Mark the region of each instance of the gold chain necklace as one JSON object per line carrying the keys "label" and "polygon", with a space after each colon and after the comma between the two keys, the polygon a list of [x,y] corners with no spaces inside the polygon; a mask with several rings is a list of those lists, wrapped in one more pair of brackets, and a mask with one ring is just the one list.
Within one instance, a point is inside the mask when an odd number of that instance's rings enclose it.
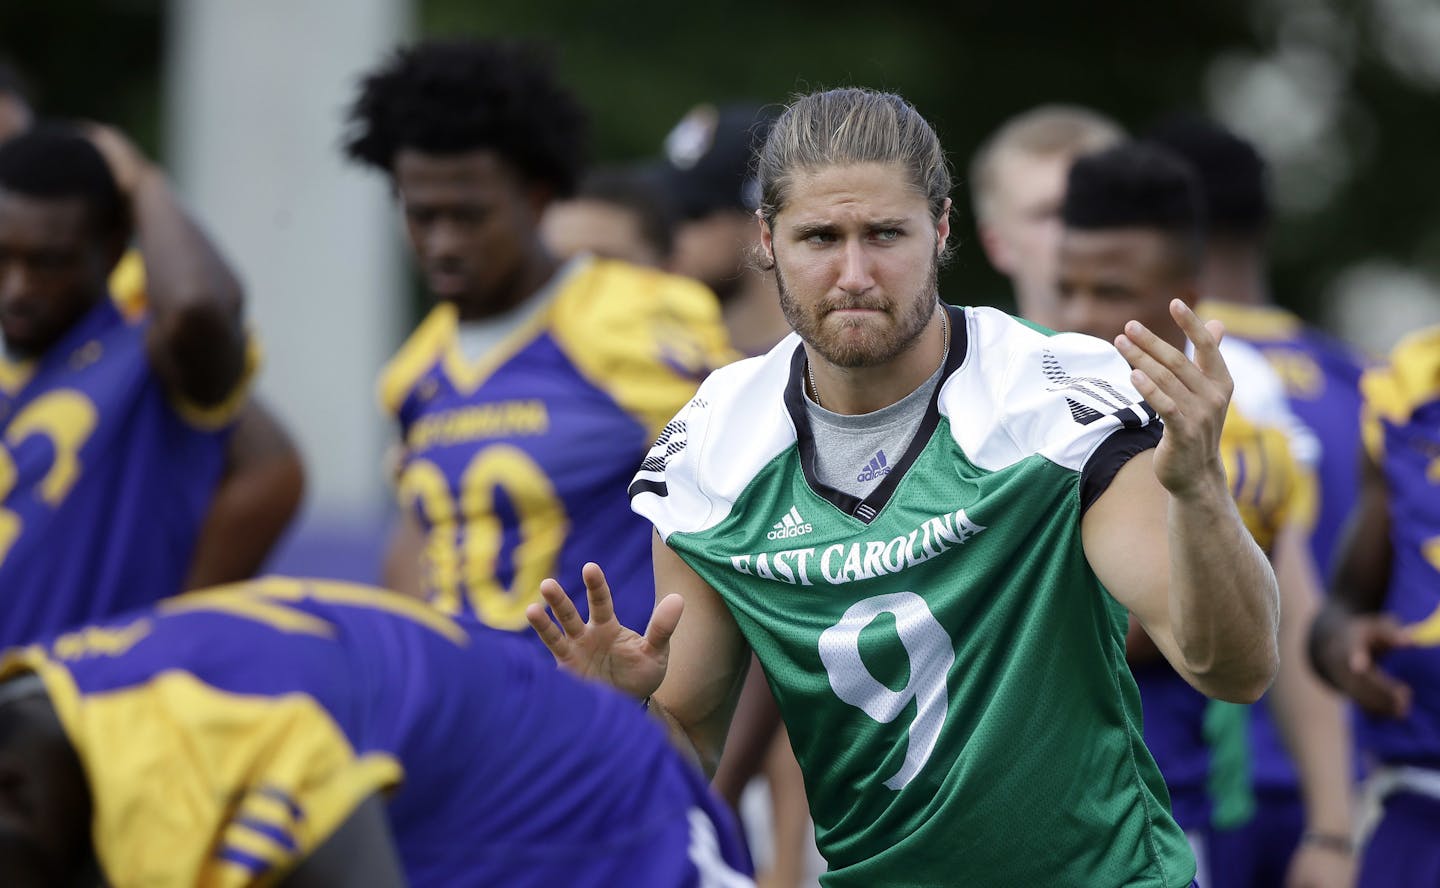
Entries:
{"label": "gold chain necklace", "polygon": [[[943,345],[941,367],[947,361],[950,344],[950,324],[947,311],[942,311]],[[807,359],[807,375],[810,388],[811,398],[818,407],[824,408],[819,396],[813,369],[813,363]]]}

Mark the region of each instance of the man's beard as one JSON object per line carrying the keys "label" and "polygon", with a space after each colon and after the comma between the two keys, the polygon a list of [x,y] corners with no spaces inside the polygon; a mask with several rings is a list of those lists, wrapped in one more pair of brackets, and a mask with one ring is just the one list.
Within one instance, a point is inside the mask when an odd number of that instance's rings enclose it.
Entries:
{"label": "man's beard", "polygon": [[[846,368],[871,367],[887,363],[911,347],[927,326],[938,301],[938,256],[931,254],[929,270],[921,287],[905,304],[897,306],[891,298],[870,296],[848,297],[823,302],[809,309],[800,305],[789,290],[777,262],[774,269],[782,312],[791,326],[807,344],[829,363]],[[866,335],[857,339],[824,330],[824,321],[829,312],[841,309],[866,309],[882,311],[894,318],[895,324],[888,329],[867,331]]]}

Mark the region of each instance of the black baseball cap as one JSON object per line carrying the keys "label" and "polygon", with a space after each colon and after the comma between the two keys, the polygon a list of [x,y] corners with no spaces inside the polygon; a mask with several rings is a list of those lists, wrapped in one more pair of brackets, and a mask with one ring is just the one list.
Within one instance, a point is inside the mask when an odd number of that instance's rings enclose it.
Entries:
{"label": "black baseball cap", "polygon": [[670,131],[663,142],[663,156],[652,169],[656,184],[662,189],[681,219],[697,219],[721,210],[754,211],[759,205],[759,189],[754,160],[779,112],[778,107],[754,104],[702,105],[694,106]]}

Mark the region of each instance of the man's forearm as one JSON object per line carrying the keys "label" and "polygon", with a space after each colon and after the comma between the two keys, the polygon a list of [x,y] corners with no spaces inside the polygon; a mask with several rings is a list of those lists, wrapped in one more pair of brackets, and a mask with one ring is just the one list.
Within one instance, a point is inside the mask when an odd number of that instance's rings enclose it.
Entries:
{"label": "man's forearm", "polygon": [[1283,663],[1270,696],[1271,710],[1299,776],[1307,829],[1334,835],[1347,835],[1350,831],[1351,791],[1350,734],[1339,696],[1322,686],[1312,676],[1296,674],[1309,671],[1302,663]]}
{"label": "man's forearm", "polygon": [[242,314],[243,294],[237,278],[208,238],[180,205],[161,171],[151,166],[142,174],[131,197],[138,244],[145,265],[147,302],[152,321],[152,339],[163,357],[158,367],[173,387],[202,406],[218,403],[228,397],[245,372],[246,348]]}
{"label": "man's forearm", "polygon": [[132,204],[137,240],[146,266],[147,294],[152,310],[159,314],[182,309],[197,301],[219,311],[238,316],[241,309],[241,288],[235,276],[209,239],[179,203],[163,172],[155,167],[148,167],[136,184]]}
{"label": "man's forearm", "polygon": [[1342,690],[1334,665],[1334,657],[1344,657],[1342,638],[1347,621],[1353,616],[1352,609],[1332,595],[1322,604],[1309,629],[1306,650],[1312,670],[1322,681],[1337,691]]}
{"label": "man's forearm", "polygon": [[1187,669],[1208,695],[1237,702],[1252,703],[1262,695],[1274,677],[1278,664],[1277,641],[1278,595],[1275,577],[1269,562],[1244,527],[1222,479],[1183,496],[1171,495],[1168,508],[1168,538],[1170,550],[1169,606],[1172,632]]}
{"label": "man's forearm", "polygon": [[1341,698],[1324,686],[1309,665],[1306,644],[1309,627],[1319,607],[1318,579],[1304,534],[1286,528],[1277,542],[1274,560],[1282,607],[1279,634],[1281,662],[1275,685],[1267,699],[1300,778],[1308,829],[1332,835],[1349,835],[1351,818],[1351,737]]}

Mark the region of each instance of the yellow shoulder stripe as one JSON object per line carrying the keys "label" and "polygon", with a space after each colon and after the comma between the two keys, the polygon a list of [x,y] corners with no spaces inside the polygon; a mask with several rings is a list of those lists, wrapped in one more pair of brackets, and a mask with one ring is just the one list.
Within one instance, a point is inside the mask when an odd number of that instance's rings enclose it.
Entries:
{"label": "yellow shoulder stripe", "polygon": [[213,612],[242,617],[288,633],[305,634],[326,638],[335,638],[334,627],[329,622],[309,614],[252,596],[246,596],[222,587],[220,589],[187,593],[161,602],[156,609],[162,615]]}
{"label": "yellow shoulder stripe", "polygon": [[142,258],[138,250],[131,248],[126,251],[110,275],[108,284],[113,302],[124,318],[132,323],[144,315],[148,303],[146,285],[146,275]]}
{"label": "yellow shoulder stripe", "polygon": [[436,305],[381,371],[377,386],[377,396],[382,408],[392,415],[397,413],[405,398],[421,377],[453,346],[458,322],[458,315],[453,305],[443,302]]}
{"label": "yellow shoulder stripe", "polygon": [[460,624],[424,602],[389,590],[338,581],[286,577],[272,575],[183,594],[163,600],[156,609],[162,614],[213,611],[249,619],[282,631],[309,634],[327,638],[335,636],[333,625],[328,621],[284,604],[309,600],[381,611],[405,618],[440,635],[458,646],[468,646],[470,638]]}
{"label": "yellow shoulder stripe", "polygon": [[1254,306],[1206,300],[1196,308],[1201,318],[1220,320],[1228,332],[1245,339],[1257,341],[1284,341],[1290,339],[1302,325],[1300,319],[1283,309],[1267,306]]}
{"label": "yellow shoulder stripe", "polygon": [[1361,380],[1361,390],[1364,400],[1362,427],[1366,450],[1378,463],[1383,449],[1382,420],[1398,425],[1406,423],[1417,408],[1440,398],[1440,325],[1419,331],[1404,338],[1395,346],[1386,365],[1366,371]]}
{"label": "yellow shoulder stripe", "polygon": [[686,404],[707,372],[739,357],[730,348],[716,298],[706,287],[688,279],[614,261],[597,260],[572,279],[553,305],[553,332],[560,346],[582,374],[607,393],[644,425],[651,439]]}
{"label": "yellow shoulder stripe", "polygon": [[338,581],[298,579],[278,576],[269,576],[232,587],[277,600],[299,600],[308,599],[328,603],[357,606],[389,612],[425,626],[459,646],[468,646],[469,637],[459,624],[424,602],[392,591]]}

